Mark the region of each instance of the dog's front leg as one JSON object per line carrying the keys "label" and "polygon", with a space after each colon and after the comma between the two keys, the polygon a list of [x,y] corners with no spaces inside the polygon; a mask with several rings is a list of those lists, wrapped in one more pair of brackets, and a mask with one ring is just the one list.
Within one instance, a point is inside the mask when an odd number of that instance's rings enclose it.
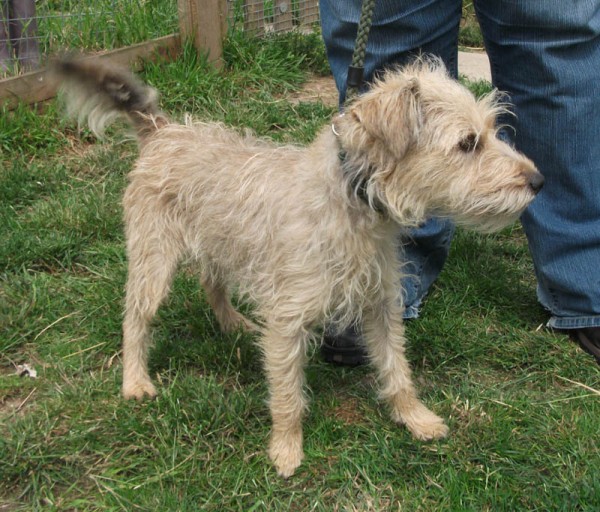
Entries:
{"label": "dog's front leg", "polygon": [[270,410],[272,418],[272,431],[268,454],[275,466],[279,475],[286,478],[292,475],[303,460],[302,417],[308,403],[303,390],[305,380],[304,369],[306,360],[307,332],[302,332],[293,336],[281,334],[277,329],[268,326],[261,340],[265,363],[265,368],[269,383],[270,393]]}
{"label": "dog's front leg", "polygon": [[405,341],[401,307],[397,305],[395,300],[390,299],[384,302],[378,307],[364,313],[364,332],[368,352],[372,362],[377,369],[381,387],[381,395],[390,405],[393,420],[406,426],[417,439],[428,440],[446,437],[448,430],[442,419],[428,409],[418,398],[412,380],[410,367],[405,357]]}

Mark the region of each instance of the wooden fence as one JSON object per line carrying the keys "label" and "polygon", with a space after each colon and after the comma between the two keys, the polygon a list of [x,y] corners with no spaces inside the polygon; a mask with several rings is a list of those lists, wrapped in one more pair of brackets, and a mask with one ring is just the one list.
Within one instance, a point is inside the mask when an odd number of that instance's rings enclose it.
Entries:
{"label": "wooden fence", "polygon": [[[126,66],[139,70],[146,60],[174,58],[180,50],[182,40],[192,40],[198,51],[206,53],[209,59],[218,67],[222,65],[223,41],[231,24],[237,22],[240,12],[234,10],[235,2],[224,0],[177,0],[179,27],[179,32],[142,43],[98,54],[93,58],[108,59],[117,65]],[[318,0],[247,0],[242,7],[243,30],[259,35],[287,31],[312,25],[318,21]],[[19,103],[37,103],[52,98],[56,93],[56,86],[52,83],[51,76],[44,68],[18,76],[0,80],[0,105],[7,105],[9,109],[15,108]]]}

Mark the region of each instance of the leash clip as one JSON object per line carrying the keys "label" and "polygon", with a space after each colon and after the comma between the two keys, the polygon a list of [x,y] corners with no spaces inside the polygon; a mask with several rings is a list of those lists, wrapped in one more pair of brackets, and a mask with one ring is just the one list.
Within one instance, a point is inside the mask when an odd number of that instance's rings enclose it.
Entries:
{"label": "leash clip", "polygon": [[[331,124],[332,133],[333,132],[338,138],[340,135],[340,134],[337,130],[333,121]],[[343,112],[339,114],[338,117],[339,118],[343,117],[346,114]]]}

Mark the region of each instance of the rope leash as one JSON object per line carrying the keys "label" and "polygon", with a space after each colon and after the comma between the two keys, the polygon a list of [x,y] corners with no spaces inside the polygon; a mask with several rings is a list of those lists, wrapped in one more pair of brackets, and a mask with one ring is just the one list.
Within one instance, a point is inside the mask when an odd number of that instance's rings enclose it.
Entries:
{"label": "rope leash", "polygon": [[364,67],[369,33],[372,25],[375,0],[363,0],[355,45],[352,58],[351,64],[348,69],[346,98],[345,102],[347,103],[355,97],[364,83]]}
{"label": "rope leash", "polygon": [[[349,104],[359,93],[364,83],[364,67],[369,33],[372,25],[375,0],[363,0],[361,10],[361,14],[358,26],[356,40],[351,63],[348,69],[345,105]],[[370,198],[367,189],[368,176],[359,175],[352,179],[351,188],[359,199],[381,216],[386,216],[387,211],[384,205],[377,199]],[[341,148],[338,155],[342,168],[346,165],[346,152]],[[331,128],[336,137],[340,135],[336,129],[335,125],[333,122]],[[339,116],[344,116],[343,111]]]}

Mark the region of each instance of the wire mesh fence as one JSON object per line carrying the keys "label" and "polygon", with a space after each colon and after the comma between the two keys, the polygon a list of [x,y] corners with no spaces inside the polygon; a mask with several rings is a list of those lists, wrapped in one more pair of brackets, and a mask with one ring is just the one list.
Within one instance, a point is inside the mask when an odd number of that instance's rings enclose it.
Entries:
{"label": "wire mesh fence", "polygon": [[[83,50],[89,52],[109,50],[143,42],[178,32],[180,26],[178,0],[0,0],[0,79],[14,76],[20,73],[37,69],[54,53],[66,50]],[[293,30],[306,30],[319,21],[318,0],[222,0],[230,30],[240,30],[257,35],[273,34]],[[197,0],[198,12],[202,15],[202,0]]]}
{"label": "wire mesh fence", "polygon": [[289,31],[295,29],[310,29],[319,19],[318,0],[246,0],[237,2],[232,2],[229,8],[230,18],[234,22],[234,26],[257,35]]}
{"label": "wire mesh fence", "polygon": [[39,0],[0,0],[0,75],[9,76],[22,71],[29,71],[41,66],[48,56],[58,51],[75,50],[97,51],[122,47],[176,32],[178,27],[177,0]]}

